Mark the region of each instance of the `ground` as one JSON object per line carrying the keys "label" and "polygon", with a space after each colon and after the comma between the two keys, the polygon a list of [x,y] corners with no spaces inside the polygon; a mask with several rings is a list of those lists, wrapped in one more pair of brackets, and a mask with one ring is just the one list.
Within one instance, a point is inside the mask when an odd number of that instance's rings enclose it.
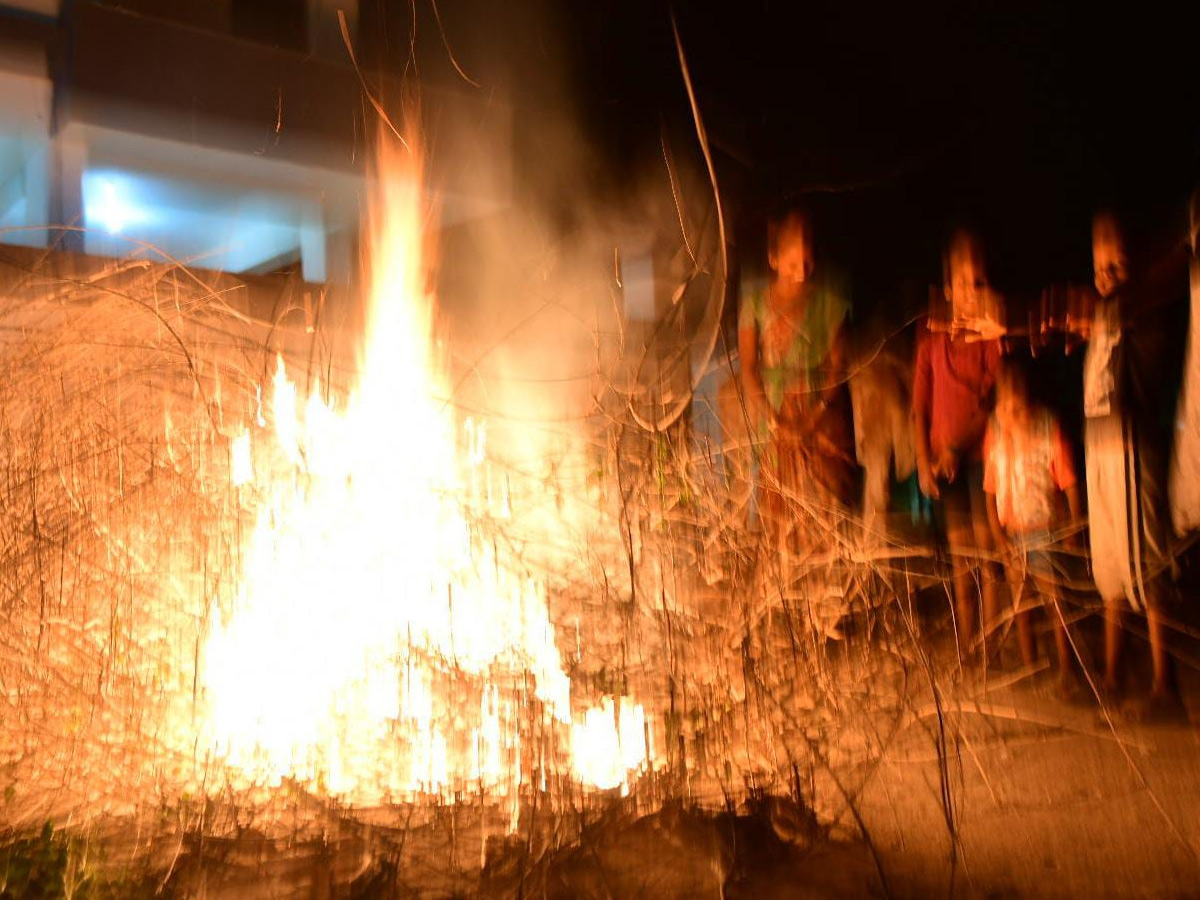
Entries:
{"label": "ground", "polygon": [[[1068,702],[1058,697],[1050,667],[1031,672],[1018,666],[1014,647],[1006,646],[1002,662],[985,674],[971,671],[940,683],[947,752],[940,758],[931,736],[939,726],[932,690],[916,692],[909,714],[855,797],[862,830],[846,817],[820,839],[801,838],[779,854],[763,851],[778,834],[739,839],[729,821],[652,815],[636,822],[614,821],[585,840],[586,848],[558,859],[552,876],[528,878],[526,896],[791,897],[872,895],[901,897],[1134,896],[1188,897],[1200,894],[1200,730],[1200,679],[1180,653],[1182,687],[1191,722],[1142,724],[1120,708],[1103,709],[1093,698]],[[1143,692],[1149,676],[1145,647],[1134,639],[1130,647],[1131,697]],[[1081,621],[1075,633],[1086,656],[1098,657],[1101,636],[1097,616]],[[940,672],[951,668],[952,641],[935,629],[929,636]]]}
{"label": "ground", "polygon": [[[1200,889],[1200,737],[1191,725],[1142,725],[1116,717],[1110,726],[1096,705],[1073,706],[1057,700],[1046,688],[1019,683],[1010,687],[962,690],[951,702],[949,716],[961,721],[960,739],[949,749],[957,865],[951,865],[952,849],[939,780],[939,762],[925,748],[911,754],[895,746],[862,798],[862,814],[895,896],[959,895],[964,896],[1195,896]],[[1200,722],[1200,686],[1190,677],[1185,678],[1185,695]]]}
{"label": "ground", "polygon": [[[944,608],[928,597],[921,616],[938,673],[941,717],[931,688],[912,678],[904,716],[858,779],[846,779],[862,827],[845,810],[830,824],[832,787],[818,776],[817,813],[782,797],[764,797],[752,814],[701,812],[684,803],[640,798],[611,797],[592,805],[584,829],[568,815],[552,825],[541,814],[542,844],[560,849],[530,855],[523,834],[504,840],[504,824],[493,820],[482,836],[473,810],[450,806],[417,814],[410,829],[366,825],[358,813],[341,809],[318,838],[266,837],[253,829],[226,839],[185,835],[150,869],[143,867],[111,890],[79,896],[158,896],[228,898],[555,897],[899,897],[1136,896],[1187,897],[1200,895],[1200,730],[1200,679],[1181,640],[1182,687],[1192,722],[1154,725],[1133,721],[1114,708],[1109,715],[1094,701],[1068,703],[1056,696],[1051,670],[1022,671],[1011,645],[990,671],[956,674]],[[834,664],[852,668],[863,642],[879,647],[879,639],[851,629],[844,643],[829,649]],[[1135,640],[1130,647],[1132,693],[1136,695],[1148,678],[1145,647]],[[44,866],[60,865],[71,854],[36,839],[24,847]],[[1081,622],[1075,636],[1090,656],[1099,651],[1099,623],[1095,616]],[[12,889],[0,884],[0,897],[46,896]],[[945,753],[937,753],[936,736],[945,733]]]}

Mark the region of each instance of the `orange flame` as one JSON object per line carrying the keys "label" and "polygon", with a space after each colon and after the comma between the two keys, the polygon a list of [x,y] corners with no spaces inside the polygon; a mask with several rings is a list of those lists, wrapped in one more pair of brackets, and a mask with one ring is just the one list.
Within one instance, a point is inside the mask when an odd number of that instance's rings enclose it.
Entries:
{"label": "orange flame", "polygon": [[[474,529],[463,502],[507,505],[486,490],[486,427],[469,421],[461,451],[446,373],[435,351],[433,303],[426,289],[425,220],[419,160],[405,150],[386,143],[381,151],[375,200],[369,211],[372,268],[367,333],[357,384],[340,405],[324,400],[319,386],[303,399],[279,359],[265,417],[233,440],[231,474],[256,512],[235,598],[210,624],[199,676],[205,713],[202,741],[241,778],[271,784],[288,776],[358,802],[448,791],[465,783],[504,791],[520,781],[519,697],[495,681],[496,673],[532,673],[532,692],[549,723],[576,742],[578,776],[600,788],[616,787],[647,761],[643,710],[623,700],[618,734],[610,700],[604,711],[587,712],[571,730],[570,681],[564,672],[544,588]],[[470,675],[474,688],[454,681],[450,671]]]}

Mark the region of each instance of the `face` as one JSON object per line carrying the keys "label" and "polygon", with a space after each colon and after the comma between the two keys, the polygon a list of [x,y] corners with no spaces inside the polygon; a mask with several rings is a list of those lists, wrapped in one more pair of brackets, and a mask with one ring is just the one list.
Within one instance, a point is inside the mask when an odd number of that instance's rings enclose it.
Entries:
{"label": "face", "polygon": [[1096,289],[1102,297],[1107,297],[1128,280],[1128,263],[1123,239],[1116,221],[1110,216],[1098,216],[1093,225],[1093,248],[1094,278]]}
{"label": "face", "polygon": [[1026,406],[1018,391],[1014,390],[1009,383],[1002,381],[998,386],[996,400],[996,406],[995,410],[997,418],[1002,425],[1019,424],[1025,420]]}
{"label": "face", "polygon": [[780,282],[786,285],[799,285],[811,278],[814,267],[814,261],[811,241],[805,229],[801,225],[792,224],[780,232],[775,252],[769,260],[772,269],[776,274]]}
{"label": "face", "polygon": [[952,240],[948,253],[948,282],[945,286],[955,319],[980,317],[984,312],[984,302],[988,286],[982,250],[974,239],[964,235],[958,235]]}

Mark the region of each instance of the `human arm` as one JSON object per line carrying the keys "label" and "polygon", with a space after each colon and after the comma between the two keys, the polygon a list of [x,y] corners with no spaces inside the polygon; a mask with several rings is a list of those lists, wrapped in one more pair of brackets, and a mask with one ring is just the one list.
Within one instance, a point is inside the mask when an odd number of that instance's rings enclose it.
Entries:
{"label": "human arm", "polygon": [[940,494],[935,478],[930,443],[930,414],[932,402],[932,379],[929,340],[928,335],[921,335],[918,340],[914,369],[911,413],[919,484],[922,494],[937,500]]}
{"label": "human arm", "polygon": [[961,456],[952,448],[946,445],[937,456],[932,465],[932,474],[935,480],[939,478],[949,481],[954,481],[957,476]]}
{"label": "human arm", "polygon": [[843,322],[834,329],[826,359],[819,371],[819,377],[812,380],[818,382],[807,394],[793,398],[796,404],[790,409],[794,417],[793,426],[799,435],[810,435],[818,426],[828,409],[837,399],[839,392],[845,390],[846,370],[845,326]]}
{"label": "human arm", "polygon": [[1070,353],[1080,344],[1090,339],[1096,302],[1096,292],[1092,285],[1066,284],[1064,285],[1053,285],[1043,291],[1042,306],[1056,310],[1067,336],[1066,352]]}
{"label": "human arm", "polygon": [[759,335],[755,317],[746,314],[744,309],[739,321],[738,341],[741,377],[747,410],[753,421],[763,417],[770,418],[770,406],[766,399],[760,366]]}
{"label": "human arm", "polygon": [[1003,321],[1004,299],[1002,295],[989,285],[980,290],[981,297],[976,315],[964,318],[955,322],[964,333],[962,338],[968,342],[983,341],[998,341],[1007,334],[1007,329]]}
{"label": "human arm", "polygon": [[836,398],[838,391],[842,389],[847,376],[847,355],[846,350],[847,330],[844,319],[836,328],[831,342],[825,383],[819,391],[816,405],[823,409],[828,407]]}
{"label": "human arm", "polygon": [[[1054,421],[1053,428],[1053,450],[1051,458],[1051,473],[1057,486],[1066,496],[1071,525],[1075,526],[1084,520],[1084,508],[1082,494],[1075,469],[1073,452],[1060,425]],[[1068,539],[1068,545],[1078,549],[1081,545],[1079,533],[1074,531]]]}
{"label": "human arm", "polygon": [[998,465],[994,431],[989,427],[984,439],[983,454],[983,473],[982,486],[986,499],[986,506],[988,523],[995,545],[1002,553],[1006,555],[1009,543],[1003,524],[1000,518],[998,505],[996,497],[998,488],[998,468],[1003,468],[1005,473],[999,477],[1008,477],[1007,466],[1003,467]]}

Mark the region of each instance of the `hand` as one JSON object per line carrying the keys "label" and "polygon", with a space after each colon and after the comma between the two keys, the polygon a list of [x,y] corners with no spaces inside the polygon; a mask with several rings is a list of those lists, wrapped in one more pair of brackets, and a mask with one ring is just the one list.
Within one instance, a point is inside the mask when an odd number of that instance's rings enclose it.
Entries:
{"label": "hand", "polygon": [[945,448],[940,454],[932,469],[932,473],[935,478],[943,479],[948,482],[953,482],[957,476],[959,463],[958,455],[951,448]]}
{"label": "hand", "polygon": [[966,340],[997,340],[1007,334],[1007,329],[999,322],[989,316],[980,316],[962,320],[962,328],[968,332]]}
{"label": "hand", "polygon": [[940,499],[940,491],[932,468],[927,459],[918,459],[918,479],[921,492],[928,497],[932,499]]}

